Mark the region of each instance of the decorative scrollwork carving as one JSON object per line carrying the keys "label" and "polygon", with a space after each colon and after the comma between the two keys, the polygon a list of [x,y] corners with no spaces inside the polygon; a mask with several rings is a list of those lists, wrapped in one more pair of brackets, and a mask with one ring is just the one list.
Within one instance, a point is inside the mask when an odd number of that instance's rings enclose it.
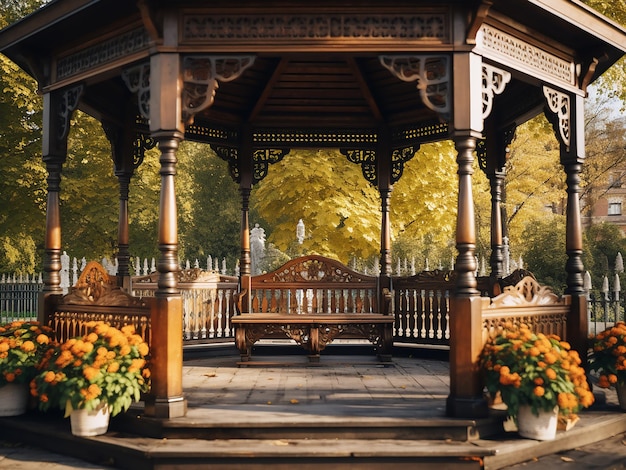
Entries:
{"label": "decorative scrollwork carving", "polygon": [[137,133],[137,139],[133,143],[133,169],[137,169],[143,162],[145,155],[145,151],[156,147],[157,141],[149,135],[142,133]]}
{"label": "decorative scrollwork carving", "polygon": [[414,7],[412,12],[384,14],[343,14],[329,13],[276,15],[264,14],[246,15],[188,14],[183,17],[183,41],[195,42],[202,41],[223,41],[252,40],[257,41],[283,39],[293,44],[299,41],[326,41],[335,39],[364,40],[383,42],[399,38],[406,40],[415,40],[434,39],[445,42],[450,41],[450,32],[448,14],[436,12],[416,12]]}
{"label": "decorative scrollwork carving", "polygon": [[560,138],[561,143],[568,149],[570,145],[570,99],[568,95],[559,91],[543,85],[543,92],[547,102],[547,107],[551,113],[550,120],[555,130]]}
{"label": "decorative scrollwork carving", "polygon": [[233,147],[228,147],[213,145],[210,146],[220,158],[228,163],[229,171],[231,177],[234,181],[238,183],[241,181],[241,177],[239,169],[238,156],[238,149]]}
{"label": "decorative scrollwork carving", "polygon": [[425,106],[447,118],[451,112],[450,57],[443,55],[434,56],[430,55],[391,55],[389,56],[379,56],[380,63],[396,77],[405,82],[412,82],[416,81],[420,96]]}
{"label": "decorative scrollwork carving", "polygon": [[378,182],[377,167],[377,156],[375,150],[351,149],[340,149],[340,152],[352,163],[361,165],[362,173],[365,179],[374,186],[376,186]]}
{"label": "decorative scrollwork carving", "polygon": [[144,28],[140,28],[123,33],[118,36],[96,43],[58,60],[56,69],[57,79],[62,79],[83,72],[137,52],[147,48],[150,42],[149,36]]}
{"label": "decorative scrollwork carving", "polygon": [[58,138],[61,140],[65,139],[69,133],[71,116],[73,112],[78,106],[80,97],[82,94],[84,88],[82,84],[67,89],[62,92],[61,98],[59,104],[59,109],[58,113],[60,118],[59,125]]}
{"label": "decorative scrollwork carving", "polygon": [[62,304],[89,305],[124,306],[141,306],[145,305],[141,299],[129,295],[113,284],[107,272],[98,262],[92,261],[87,264],[76,283],[68,294],[63,297]]}
{"label": "decorative scrollwork carving", "polygon": [[532,276],[526,276],[514,286],[507,286],[503,288],[503,293],[493,298],[489,308],[495,308],[509,306],[555,305],[556,304],[563,304],[562,299],[552,291],[551,287],[545,286],[541,286]]}
{"label": "decorative scrollwork carving", "polygon": [[139,111],[142,117],[148,120],[150,119],[150,62],[146,62],[126,69],[122,72],[121,77],[130,91],[137,94]]}
{"label": "decorative scrollwork carving", "polygon": [[187,124],[191,124],[195,114],[207,108],[213,104],[216,91],[219,85],[218,81],[228,82],[236,79],[249,67],[255,62],[255,56],[198,56],[194,55],[183,57],[183,90],[182,97],[183,119]]}
{"label": "decorative scrollwork carving", "polygon": [[482,24],[476,37],[478,49],[484,56],[494,58],[509,64],[513,63],[517,67],[531,69],[535,76],[546,76],[572,86],[575,82],[575,69],[574,64],[535,46],[519,38],[486,24]]}
{"label": "decorative scrollwork carving", "polygon": [[259,281],[272,283],[277,282],[285,283],[294,282],[324,282],[333,283],[342,282],[349,283],[371,282],[373,278],[369,276],[358,273],[349,269],[337,262],[328,258],[316,255],[312,255],[305,258],[298,258],[290,261],[275,271],[266,275],[258,276]]}
{"label": "decorative scrollwork carving", "polygon": [[508,72],[490,65],[482,63],[482,101],[483,107],[482,116],[484,120],[490,115],[493,104],[494,95],[500,94],[504,91],[506,84],[511,80],[511,74]]}
{"label": "decorative scrollwork carving", "polygon": [[419,149],[419,147],[409,146],[411,147],[407,147],[393,150],[392,155],[391,180],[391,184],[396,183],[401,177],[403,173],[404,164],[414,157],[414,156]]}
{"label": "decorative scrollwork carving", "polygon": [[289,149],[260,149],[253,152],[253,162],[252,183],[256,184],[267,176],[270,164],[276,163],[282,160],[285,155],[289,153]]}

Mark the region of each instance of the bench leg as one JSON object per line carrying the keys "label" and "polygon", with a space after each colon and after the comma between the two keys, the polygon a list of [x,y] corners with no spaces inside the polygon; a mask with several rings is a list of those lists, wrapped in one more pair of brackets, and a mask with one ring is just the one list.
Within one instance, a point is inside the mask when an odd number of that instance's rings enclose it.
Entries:
{"label": "bench leg", "polygon": [[311,326],[309,329],[309,341],[308,345],[309,353],[309,362],[320,362],[320,355],[319,332],[319,327],[315,326]]}
{"label": "bench leg", "polygon": [[236,346],[240,352],[241,360],[243,362],[249,362],[251,355],[251,345],[248,345],[246,339],[246,334],[245,327],[239,325],[236,329],[235,338],[235,342]]}
{"label": "bench leg", "polygon": [[385,325],[382,327],[381,342],[381,346],[378,352],[378,356],[381,362],[391,362],[392,356],[393,338],[392,325]]}

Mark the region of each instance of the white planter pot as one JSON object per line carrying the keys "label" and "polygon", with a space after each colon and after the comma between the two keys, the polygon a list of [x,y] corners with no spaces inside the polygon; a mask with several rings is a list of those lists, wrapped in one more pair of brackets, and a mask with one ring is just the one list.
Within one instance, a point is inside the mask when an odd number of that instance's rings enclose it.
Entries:
{"label": "white planter pot", "polygon": [[78,436],[95,436],[107,433],[110,417],[108,406],[102,406],[95,410],[90,410],[90,411],[83,409],[73,410],[70,415],[71,429],[72,434]]}
{"label": "white planter pot", "polygon": [[17,416],[25,413],[27,408],[29,395],[28,384],[16,383],[8,383],[0,387],[0,416]]}
{"label": "white planter pot", "polygon": [[556,436],[558,420],[558,406],[551,411],[539,410],[539,416],[533,414],[531,406],[526,405],[520,405],[517,418],[518,424],[518,432],[520,436],[532,439],[541,440],[553,440]]}

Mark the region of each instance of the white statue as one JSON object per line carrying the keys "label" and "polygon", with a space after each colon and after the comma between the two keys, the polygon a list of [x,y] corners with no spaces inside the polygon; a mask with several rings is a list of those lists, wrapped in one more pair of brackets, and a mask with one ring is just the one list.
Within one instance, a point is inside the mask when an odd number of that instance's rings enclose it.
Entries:
{"label": "white statue", "polygon": [[261,263],[265,255],[265,230],[257,224],[250,231],[251,268],[252,275],[256,275],[261,274]]}

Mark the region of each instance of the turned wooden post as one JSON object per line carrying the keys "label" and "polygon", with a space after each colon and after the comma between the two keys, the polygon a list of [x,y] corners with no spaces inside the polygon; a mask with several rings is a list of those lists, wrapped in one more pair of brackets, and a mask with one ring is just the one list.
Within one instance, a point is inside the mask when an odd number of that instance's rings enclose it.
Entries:
{"label": "turned wooden post", "polygon": [[76,109],[82,90],[82,86],[79,86],[43,94],[43,123],[42,156],[48,173],[47,180],[47,195],[45,240],[43,266],[43,278],[44,284],[38,303],[38,320],[47,325],[52,304],[51,299],[62,294],[60,272],[62,268],[61,261],[61,248],[60,189],[62,168],[67,156],[67,141],[72,113]]}
{"label": "turned wooden post", "polygon": [[474,418],[486,416],[488,410],[482,391],[483,387],[477,364],[478,356],[482,348],[482,336],[481,299],[477,290],[475,250],[475,230],[474,207],[471,181],[473,172],[472,164],[474,159],[473,152],[476,146],[476,138],[469,136],[456,139],[459,184],[456,244],[458,254],[455,265],[455,270],[457,274],[456,291],[451,300],[450,317],[450,394],[447,400],[447,414],[457,417]]}
{"label": "turned wooden post", "polygon": [[170,53],[152,55],[150,66],[150,125],[151,133],[157,142],[161,153],[160,158],[161,191],[160,198],[158,234],[158,248],[160,252],[157,268],[159,274],[155,296],[151,311],[151,322],[152,332],[151,351],[152,389],[146,403],[145,414],[159,418],[169,418],[185,416],[187,403],[183,395],[182,379],[183,341],[182,301],[177,281],[178,263],[178,232],[176,195],[175,191],[176,153],[179,143],[183,138],[184,128],[181,118],[181,93],[179,75],[180,60],[178,54]]}
{"label": "turned wooden post", "polygon": [[567,320],[567,340],[579,354],[584,367],[587,363],[588,337],[587,300],[583,289],[584,269],[582,258],[583,248],[582,225],[580,209],[580,174],[585,156],[584,125],[584,97],[544,86],[543,90],[547,105],[545,111],[546,116],[553,126],[556,136],[560,143],[560,157],[566,173],[567,196],[566,219],[566,248],[567,259],[565,268],[567,275],[565,294],[571,295],[571,310]]}

